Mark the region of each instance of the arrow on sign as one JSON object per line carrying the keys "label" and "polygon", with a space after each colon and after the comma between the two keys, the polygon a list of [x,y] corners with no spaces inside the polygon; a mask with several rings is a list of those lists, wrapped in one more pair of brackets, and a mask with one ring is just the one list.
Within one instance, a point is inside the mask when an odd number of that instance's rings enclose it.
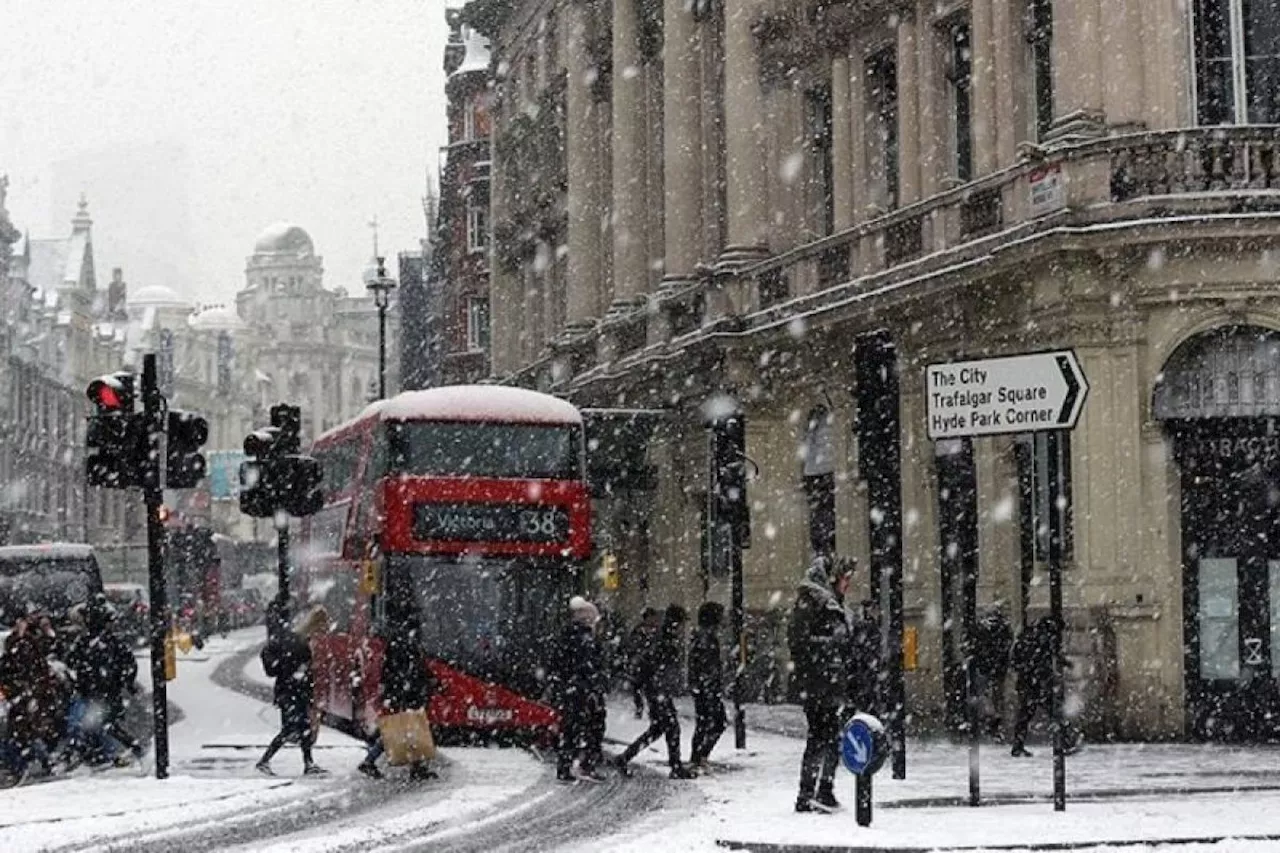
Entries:
{"label": "arrow on sign", "polygon": [[861,739],[855,737],[851,739],[851,748],[857,763],[864,765],[868,762],[870,756],[867,746],[863,743]]}
{"label": "arrow on sign", "polygon": [[1073,361],[1067,354],[1060,354],[1055,358],[1067,387],[1067,391],[1058,420],[1059,424],[1066,425],[1072,422],[1072,413],[1081,389],[1081,383],[1076,377],[1076,372],[1078,368]]}

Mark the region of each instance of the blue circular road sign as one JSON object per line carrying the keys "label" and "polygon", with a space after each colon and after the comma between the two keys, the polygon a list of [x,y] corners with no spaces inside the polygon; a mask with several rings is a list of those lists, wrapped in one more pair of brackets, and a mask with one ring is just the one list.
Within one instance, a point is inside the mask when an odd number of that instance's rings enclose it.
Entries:
{"label": "blue circular road sign", "polygon": [[840,744],[842,761],[847,770],[856,775],[871,775],[878,771],[886,760],[888,752],[884,726],[877,718],[868,714],[856,714],[844,728]]}

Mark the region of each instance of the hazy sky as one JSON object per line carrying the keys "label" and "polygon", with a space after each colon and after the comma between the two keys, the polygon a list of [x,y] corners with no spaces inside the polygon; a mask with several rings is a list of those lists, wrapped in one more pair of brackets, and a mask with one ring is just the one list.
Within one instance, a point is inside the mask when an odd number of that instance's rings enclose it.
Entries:
{"label": "hazy sky", "polygon": [[361,289],[360,275],[372,254],[370,221],[376,214],[383,254],[416,248],[425,228],[421,204],[428,169],[435,173],[439,149],[445,142],[442,54],[447,32],[441,0],[11,0],[0,15],[5,33],[0,51],[0,172],[10,175],[8,207],[16,225],[36,237],[66,235],[80,190],[88,195],[100,285],[121,265],[133,289],[162,280],[193,300],[224,300],[242,286],[244,265],[258,233],[275,220],[289,220],[307,228],[325,262],[326,285]]}

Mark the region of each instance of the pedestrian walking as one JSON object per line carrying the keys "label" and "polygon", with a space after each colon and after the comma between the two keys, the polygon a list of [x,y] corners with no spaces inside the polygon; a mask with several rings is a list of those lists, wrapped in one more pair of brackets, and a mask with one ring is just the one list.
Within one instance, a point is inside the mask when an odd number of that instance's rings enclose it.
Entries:
{"label": "pedestrian walking", "polygon": [[628,676],[634,705],[634,714],[636,719],[642,719],[644,715],[644,692],[640,683],[639,672],[657,638],[661,623],[661,615],[658,609],[653,607],[645,607],[642,611],[640,619],[629,635],[625,644]]}
{"label": "pedestrian walking", "polygon": [[682,691],[684,671],[684,631],[688,616],[683,607],[673,604],[666,608],[658,634],[638,668],[637,677],[649,709],[650,727],[615,759],[615,764],[623,775],[630,775],[629,764],[641,750],[660,738],[666,739],[671,779],[691,779],[697,775],[682,762],[680,754],[680,726],[673,699]]}
{"label": "pedestrian walking", "polygon": [[1060,626],[1052,616],[1042,618],[1021,633],[1013,647],[1012,656],[1018,705],[1011,752],[1014,757],[1030,757],[1031,753],[1025,748],[1025,741],[1031,723],[1038,711],[1043,710],[1048,714],[1052,714],[1053,674],[1053,655],[1059,644]]}
{"label": "pedestrian walking", "polygon": [[690,643],[688,661],[688,682],[694,703],[695,721],[690,765],[698,771],[705,771],[710,754],[727,726],[727,717],[723,701],[723,662],[719,637],[725,608],[720,603],[708,601],[700,606],[697,615],[697,624]]}
{"label": "pedestrian walking", "polygon": [[[403,614],[389,621],[384,638],[386,643],[382,660],[380,678],[381,693],[380,704],[381,712],[386,715],[402,713],[408,711],[426,711],[438,685],[428,666],[427,657],[421,643],[422,637],[421,621],[416,614]],[[384,778],[376,763],[386,750],[380,729],[371,742],[365,758],[358,767],[359,771],[373,778]],[[438,775],[425,760],[410,764],[409,778],[416,780],[436,779]]]}
{"label": "pedestrian walking", "polygon": [[322,607],[311,612],[299,632],[285,631],[274,640],[273,654],[264,660],[264,667],[274,679],[274,702],[281,712],[281,730],[272,741],[256,766],[257,770],[265,775],[273,775],[269,762],[286,743],[297,742],[301,748],[305,775],[322,775],[327,772],[314,763],[312,756],[312,741],[310,729],[310,713],[314,692],[314,679],[310,641],[328,629],[328,614]]}
{"label": "pedestrian walking", "polygon": [[793,672],[801,697],[807,724],[807,739],[801,765],[799,790],[795,807],[796,812],[831,812],[841,807],[833,793],[834,777],[839,755],[839,708],[847,698],[849,669],[847,658],[852,641],[848,616],[835,589],[841,573],[837,561],[825,555],[813,560],[798,588],[788,636]]}
{"label": "pedestrian walking", "polygon": [[66,654],[75,694],[68,720],[72,741],[78,752],[92,763],[112,761],[123,764],[128,762],[120,754],[121,748],[127,748],[136,760],[141,760],[143,746],[123,724],[126,706],[125,693],[137,693],[137,662],[127,644],[113,631],[114,613],[105,600],[93,599],[83,611],[83,628]]}
{"label": "pedestrian walking", "polygon": [[52,773],[51,748],[56,742],[63,725],[65,702],[61,685],[44,653],[44,642],[40,639],[38,626],[29,619],[21,618],[16,621],[0,655],[0,691],[8,702],[8,744],[4,750],[10,776],[20,781],[33,762],[38,762],[46,773]]}
{"label": "pedestrian walking", "polygon": [[981,706],[982,729],[987,735],[1000,740],[1004,714],[1004,694],[1013,643],[1013,631],[1007,617],[998,605],[984,612],[976,624],[971,648],[974,685],[974,692]]}
{"label": "pedestrian walking", "polygon": [[[570,619],[560,635],[554,677],[557,682],[561,724],[558,748],[557,780],[570,784],[580,778],[589,781],[604,781],[597,769],[602,756],[608,686],[603,650],[595,632],[600,619],[597,608],[585,598],[575,596],[569,601]],[[579,774],[575,776],[572,769],[576,760],[579,764]]]}

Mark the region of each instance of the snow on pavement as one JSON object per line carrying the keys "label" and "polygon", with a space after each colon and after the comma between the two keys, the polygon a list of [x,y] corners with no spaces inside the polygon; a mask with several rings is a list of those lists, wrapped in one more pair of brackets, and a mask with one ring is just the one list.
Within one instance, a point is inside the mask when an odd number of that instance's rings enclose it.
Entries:
{"label": "snow on pavement", "polygon": [[[908,779],[895,782],[887,766],[875,779],[876,814],[872,827],[858,828],[852,815],[853,779],[840,767],[836,794],[848,807],[837,815],[797,814],[793,811],[803,740],[750,730],[747,751],[735,751],[730,727],[713,754],[713,774],[691,782],[670,782],[701,794],[705,801],[695,808],[672,808],[625,828],[605,844],[583,845],[580,851],[718,850],[718,840],[834,846],[949,848],[1040,843],[1085,843],[1280,835],[1280,750],[1263,745],[1246,748],[1185,744],[1091,746],[1068,762],[1069,808],[1056,814],[1051,807],[1051,762],[1047,748],[1031,759],[1012,759],[1004,748],[988,747],[983,752],[983,794],[1006,803],[973,809],[960,804],[967,799],[967,754],[964,747],[945,743],[909,743]],[[626,741],[641,733],[646,723],[634,719],[628,701],[611,705],[608,729],[610,740]],[[1204,850],[1256,851],[1280,849],[1279,841],[1232,839]],[[641,754],[640,763],[665,769],[665,746],[660,742]],[[693,721],[681,717],[683,755],[689,755]]]}

